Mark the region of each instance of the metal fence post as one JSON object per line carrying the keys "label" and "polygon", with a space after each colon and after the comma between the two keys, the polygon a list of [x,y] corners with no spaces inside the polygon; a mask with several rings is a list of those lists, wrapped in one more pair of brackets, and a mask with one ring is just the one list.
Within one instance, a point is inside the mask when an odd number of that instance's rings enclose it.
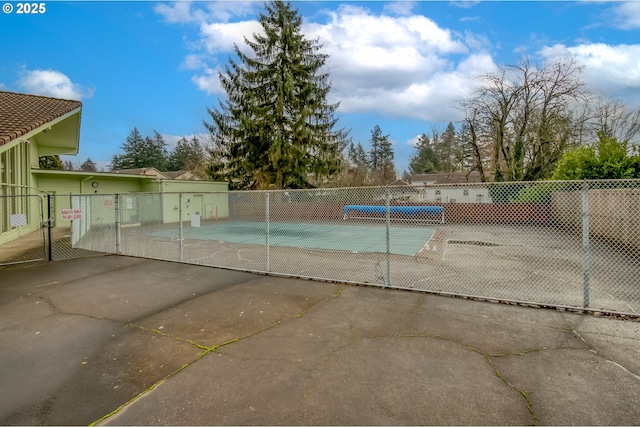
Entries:
{"label": "metal fence post", "polygon": [[115,215],[116,237],[116,254],[121,254],[121,221],[120,214],[121,216],[119,194],[115,194]]}
{"label": "metal fence post", "polygon": [[265,211],[266,219],[266,271],[269,272],[270,270],[270,196],[268,192],[266,192],[266,213]]}
{"label": "metal fence post", "polygon": [[52,205],[53,207],[52,200],[52,195],[47,193],[47,224],[48,232],[47,230],[48,242],[48,261],[53,261],[53,252],[52,254],[53,247],[52,242],[53,236]]}
{"label": "metal fence post", "polygon": [[391,286],[390,259],[390,197],[389,188],[385,186],[386,203],[385,201],[386,210],[385,208],[386,214],[385,212],[386,222],[386,257],[387,271],[386,278],[385,282],[386,286]]}
{"label": "metal fence post", "polygon": [[585,308],[589,307],[589,290],[590,256],[590,250],[589,217],[589,184],[587,180],[584,180],[582,190],[582,252],[583,274],[583,307]]}
{"label": "metal fence post", "polygon": [[182,216],[183,210],[182,206],[183,194],[181,191],[179,194],[179,250],[179,257],[180,261],[183,261],[183,220]]}

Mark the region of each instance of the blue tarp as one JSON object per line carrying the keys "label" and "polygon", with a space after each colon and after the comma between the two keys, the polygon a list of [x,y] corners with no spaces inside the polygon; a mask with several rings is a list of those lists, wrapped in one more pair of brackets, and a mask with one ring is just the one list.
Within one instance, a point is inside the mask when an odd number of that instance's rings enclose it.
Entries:
{"label": "blue tarp", "polygon": [[[390,213],[396,213],[409,216],[416,216],[421,214],[432,215],[442,214],[444,211],[444,207],[436,206],[390,206],[389,209]],[[369,214],[379,214],[386,215],[386,206],[366,205],[348,205],[343,207],[343,212],[346,218],[350,210]]]}

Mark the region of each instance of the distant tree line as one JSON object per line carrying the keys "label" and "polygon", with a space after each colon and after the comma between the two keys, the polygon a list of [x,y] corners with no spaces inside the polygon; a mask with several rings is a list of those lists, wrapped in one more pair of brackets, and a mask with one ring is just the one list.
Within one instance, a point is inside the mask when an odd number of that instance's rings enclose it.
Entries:
{"label": "distant tree line", "polygon": [[78,171],[97,172],[97,166],[94,161],[91,160],[91,158],[87,158],[81,165],[77,167],[69,160],[62,160],[59,155],[48,155],[46,156],[41,156],[39,159],[39,165],[40,169],[63,170],[74,171]]}
{"label": "distant tree line", "polygon": [[187,170],[198,176],[205,178],[207,165],[209,157],[205,145],[194,135],[190,140],[183,136],[170,151],[161,134],[154,130],[154,137],[141,135],[137,128],[134,128],[121,146],[123,153],[114,155],[111,162],[110,169],[115,170],[134,169],[148,167],[152,167],[162,171],[172,171]]}
{"label": "distant tree line", "polygon": [[415,154],[411,157],[409,165],[409,174],[419,174],[441,172],[468,172],[474,169],[472,147],[470,143],[468,127],[463,125],[459,131],[455,128],[454,124],[450,122],[444,132],[440,132],[437,128],[433,128],[429,137],[425,132],[419,136],[415,147]]}
{"label": "distant tree line", "polygon": [[371,132],[371,137],[369,142],[370,148],[368,152],[364,149],[362,143],[358,142],[357,144],[350,142],[346,150],[346,155],[342,162],[343,166],[338,184],[344,186],[386,185],[396,180],[396,175],[394,161],[394,152],[393,147],[388,135],[383,135],[382,131],[379,125],[375,125]]}
{"label": "distant tree line", "polygon": [[[122,153],[114,155],[108,169],[110,171],[153,167],[161,171],[189,171],[204,179],[209,178],[207,171],[209,156],[205,145],[194,135],[190,140],[183,136],[170,151],[161,134],[154,130],[154,137],[142,136],[136,127],[134,128],[121,146]],[[41,169],[67,170],[72,171],[98,172],[98,167],[90,157],[77,167],[69,160],[61,160],[59,155],[40,156],[39,163]]]}

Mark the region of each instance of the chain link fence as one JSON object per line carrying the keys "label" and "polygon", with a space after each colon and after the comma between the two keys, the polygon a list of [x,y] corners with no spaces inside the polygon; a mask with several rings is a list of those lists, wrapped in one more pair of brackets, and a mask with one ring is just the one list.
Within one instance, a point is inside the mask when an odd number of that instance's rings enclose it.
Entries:
{"label": "chain link fence", "polygon": [[381,286],[494,300],[633,315],[640,313],[640,228],[636,206],[640,206],[640,180],[460,184],[442,185],[209,193],[144,193],[55,196],[52,209],[59,238],[52,244],[52,260],[111,253],[304,278]]}
{"label": "chain link fence", "polygon": [[42,260],[47,258],[44,222],[45,218],[45,206],[43,202],[43,198],[38,195],[30,194],[19,187],[1,187],[0,195],[0,265],[28,262]]}

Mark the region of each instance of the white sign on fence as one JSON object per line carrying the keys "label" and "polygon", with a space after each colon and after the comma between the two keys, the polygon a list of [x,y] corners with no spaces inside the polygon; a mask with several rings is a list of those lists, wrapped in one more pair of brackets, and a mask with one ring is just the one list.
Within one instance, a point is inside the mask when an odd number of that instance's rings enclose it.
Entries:
{"label": "white sign on fence", "polygon": [[10,216],[10,225],[11,227],[15,227],[26,226],[27,224],[27,216],[24,214],[14,214]]}
{"label": "white sign on fence", "polygon": [[67,221],[73,220],[77,220],[82,218],[82,210],[80,209],[63,209],[61,212],[61,219]]}
{"label": "white sign on fence", "polygon": [[198,214],[193,214],[191,217],[191,227],[200,227],[200,215]]}

